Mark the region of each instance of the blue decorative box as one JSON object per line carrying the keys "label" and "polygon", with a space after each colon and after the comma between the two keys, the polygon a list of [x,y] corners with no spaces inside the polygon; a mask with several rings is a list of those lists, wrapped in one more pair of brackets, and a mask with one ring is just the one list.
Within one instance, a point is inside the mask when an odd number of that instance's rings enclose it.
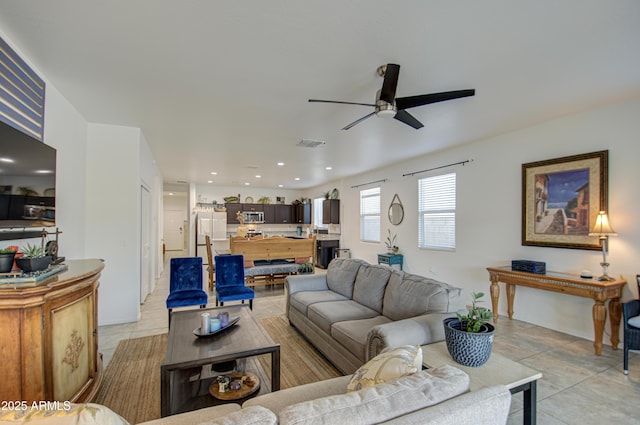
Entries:
{"label": "blue decorative box", "polygon": [[546,274],[546,263],[537,261],[525,260],[512,260],[512,270],[532,273],[539,274]]}

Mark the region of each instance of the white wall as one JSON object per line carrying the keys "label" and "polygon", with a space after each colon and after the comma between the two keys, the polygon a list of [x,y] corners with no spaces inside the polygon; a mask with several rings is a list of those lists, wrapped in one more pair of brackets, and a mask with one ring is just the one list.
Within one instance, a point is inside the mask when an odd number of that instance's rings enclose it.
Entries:
{"label": "white wall", "polygon": [[101,280],[98,312],[100,325],[137,321],[139,317],[140,291],[140,239],[139,224],[141,171],[139,166],[141,137],[140,130],[136,128],[98,124],[89,124],[88,128],[86,169],[87,191],[86,218],[87,223],[86,242],[86,256],[105,259],[105,267]]}
{"label": "white wall", "polygon": [[[527,259],[547,262],[547,270],[574,273],[587,269],[597,276],[601,273],[601,252],[581,250],[521,246],[521,165],[525,163],[609,149],[609,212],[612,225],[619,235],[610,239],[610,275],[623,275],[629,283],[624,292],[624,300],[638,295],[634,276],[640,272],[636,263],[640,255],[640,225],[636,217],[640,207],[640,168],[635,164],[640,156],[640,99],[570,116],[520,131],[491,138],[461,147],[422,157],[325,186],[338,186],[341,194],[341,246],[351,249],[352,256],[376,263],[378,253],[385,252],[384,241],[388,228],[397,233],[400,251],[405,257],[405,271],[433,277],[464,288],[467,301],[471,291],[484,291],[489,306],[489,281],[486,267],[509,265],[512,259]],[[457,247],[455,253],[417,249],[417,179],[436,173],[424,173],[411,177],[401,177],[405,174],[461,161],[474,158],[471,164],[444,169],[438,172],[456,171],[458,176]],[[514,318],[593,340],[593,326],[591,312],[593,301],[572,296],[518,287],[514,307]],[[377,244],[359,242],[359,190],[349,186],[385,178],[390,180],[381,184],[383,213],[381,234],[383,241]],[[391,226],[385,213],[396,192],[405,206],[405,219],[399,226]],[[506,316],[506,296],[502,286],[499,312]],[[320,193],[324,188],[313,188],[309,193]]]}

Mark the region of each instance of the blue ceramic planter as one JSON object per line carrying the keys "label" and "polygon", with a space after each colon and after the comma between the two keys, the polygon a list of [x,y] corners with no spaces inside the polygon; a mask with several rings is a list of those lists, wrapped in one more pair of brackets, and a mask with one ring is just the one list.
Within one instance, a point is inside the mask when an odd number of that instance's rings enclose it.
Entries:
{"label": "blue ceramic planter", "polygon": [[448,351],[454,360],[461,365],[472,367],[477,367],[482,365],[488,361],[492,350],[492,346],[495,329],[493,325],[488,323],[484,324],[479,333],[472,333],[461,330],[462,329],[460,321],[456,318],[448,318],[443,321],[445,333],[445,339]]}

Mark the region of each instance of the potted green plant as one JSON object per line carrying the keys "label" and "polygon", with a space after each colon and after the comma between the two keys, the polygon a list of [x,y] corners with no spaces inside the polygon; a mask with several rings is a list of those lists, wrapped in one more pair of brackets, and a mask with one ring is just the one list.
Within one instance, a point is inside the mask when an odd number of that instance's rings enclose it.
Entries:
{"label": "potted green plant", "polygon": [[385,242],[385,245],[389,254],[398,254],[399,250],[399,248],[396,244],[397,234],[391,235],[391,232],[389,228],[388,231],[388,235]]}
{"label": "potted green plant", "polygon": [[51,261],[51,256],[44,256],[44,249],[40,246],[27,243],[21,250],[23,256],[16,259],[17,266],[23,271],[28,273],[47,269]]}
{"label": "potted green plant", "polygon": [[8,247],[6,248],[0,249],[0,273],[7,273],[11,272],[14,262],[15,255],[18,250],[14,247]]}
{"label": "potted green plant", "polygon": [[310,274],[314,272],[313,266],[310,262],[306,262],[302,264],[301,263],[298,269],[298,273],[301,274]]}
{"label": "potted green plant", "polygon": [[487,362],[490,356],[495,328],[490,322],[493,317],[492,312],[488,308],[479,306],[481,299],[484,295],[483,291],[472,293],[472,303],[465,314],[457,313],[457,317],[448,318],[444,320],[445,339],[448,351],[455,361],[465,366],[477,367]]}

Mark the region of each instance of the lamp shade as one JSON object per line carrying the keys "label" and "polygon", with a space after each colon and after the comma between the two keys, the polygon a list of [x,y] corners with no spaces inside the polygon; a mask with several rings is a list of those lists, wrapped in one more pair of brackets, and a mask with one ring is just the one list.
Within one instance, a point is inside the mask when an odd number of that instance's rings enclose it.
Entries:
{"label": "lamp shade", "polygon": [[616,236],[617,234],[612,228],[609,222],[608,216],[606,212],[600,211],[598,215],[594,225],[591,230],[588,236]]}

